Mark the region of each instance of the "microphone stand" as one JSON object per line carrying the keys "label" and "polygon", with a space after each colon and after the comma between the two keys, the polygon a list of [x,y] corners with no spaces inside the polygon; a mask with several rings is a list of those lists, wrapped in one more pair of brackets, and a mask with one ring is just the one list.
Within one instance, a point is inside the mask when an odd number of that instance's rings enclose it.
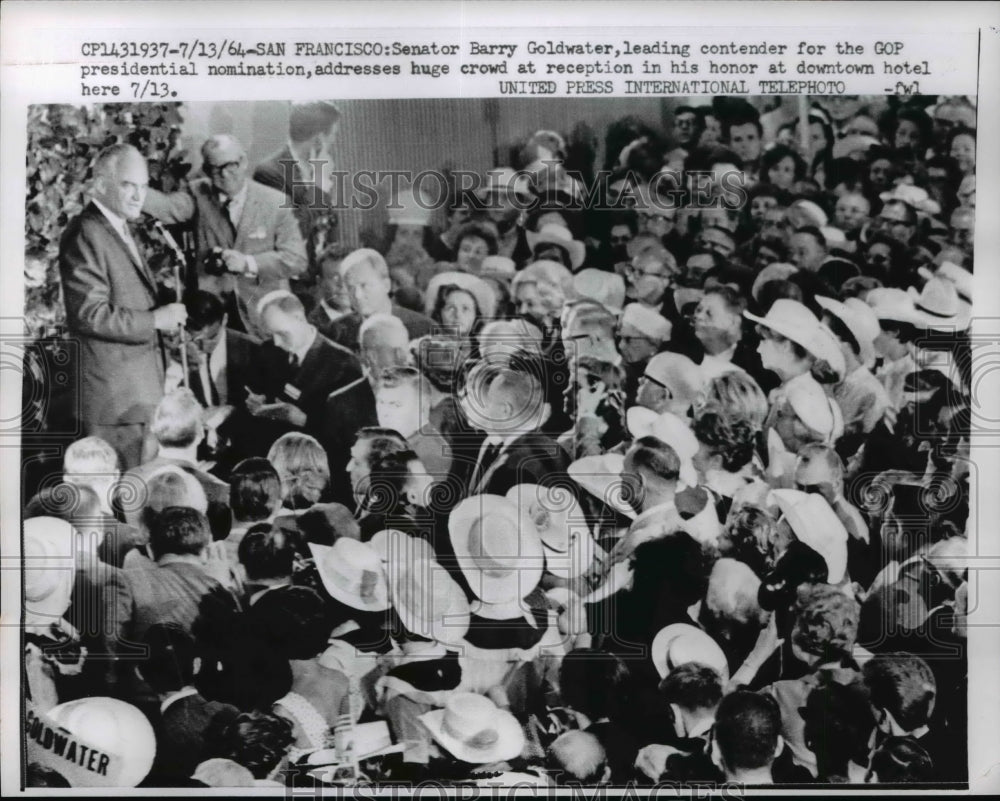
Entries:
{"label": "microphone stand", "polygon": [[[154,226],[161,237],[174,254],[173,270],[176,296],[176,302],[183,303],[183,285],[181,279],[181,268],[184,267],[184,272],[187,273],[187,261],[184,253],[170,233],[164,227],[160,221],[155,221]],[[181,322],[179,329],[180,348],[182,372],[182,384],[186,389],[190,389],[189,367],[187,349],[187,334],[185,324]]]}

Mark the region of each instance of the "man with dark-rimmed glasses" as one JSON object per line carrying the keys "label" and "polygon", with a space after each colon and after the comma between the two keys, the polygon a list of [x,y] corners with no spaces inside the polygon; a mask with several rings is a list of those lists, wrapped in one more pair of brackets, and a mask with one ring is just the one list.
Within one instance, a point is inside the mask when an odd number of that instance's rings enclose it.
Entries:
{"label": "man with dark-rimmed glasses", "polygon": [[218,295],[223,298],[231,327],[264,339],[255,310],[259,299],[275,289],[288,289],[290,280],[306,269],[305,246],[297,223],[283,193],[250,180],[247,154],[239,141],[231,135],[219,134],[209,138],[202,147],[204,178],[191,182],[186,191],[166,194],[150,189],[143,209],[167,224],[191,223],[193,227],[197,287]]}

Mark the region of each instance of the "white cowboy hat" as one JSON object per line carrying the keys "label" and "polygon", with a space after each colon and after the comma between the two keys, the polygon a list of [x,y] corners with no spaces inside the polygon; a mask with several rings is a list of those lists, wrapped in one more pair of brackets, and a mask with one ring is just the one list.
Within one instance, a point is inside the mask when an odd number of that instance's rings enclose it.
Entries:
{"label": "white cowboy hat", "polygon": [[381,561],[386,564],[397,561],[411,561],[415,559],[427,557],[435,559],[435,553],[430,543],[421,537],[413,536],[401,531],[393,529],[385,529],[374,534],[367,544],[376,551]]}
{"label": "white cowboy hat", "polygon": [[843,302],[823,296],[817,296],[816,300],[819,305],[841,321],[848,329],[860,346],[860,361],[865,365],[871,364],[876,356],[874,345],[875,340],[881,332],[877,316],[868,304],[857,298],[850,298]]}
{"label": "white cowboy hat", "polygon": [[681,418],[670,412],[657,413],[644,407],[633,406],[626,410],[626,423],[629,433],[636,439],[646,436],[652,436],[672,447],[681,462],[680,481],[690,487],[698,485],[697,474],[692,461],[700,446],[689,425]]}
{"label": "white cowboy hat", "polygon": [[524,598],[538,585],[543,572],[544,552],[539,535],[530,519],[522,515],[516,505],[502,496],[482,494],[466,498],[455,507],[449,516],[449,535],[459,565],[476,597],[488,604],[508,604]]}
{"label": "white cowboy hat", "polygon": [[511,488],[506,497],[528,518],[539,533],[545,554],[547,571],[564,579],[575,578],[586,571],[595,558],[603,557],[603,550],[595,543],[587,525],[583,511],[575,497],[565,488],[549,488],[534,484],[522,484]]}
{"label": "white cowboy hat", "polygon": [[724,684],[729,678],[728,663],[725,655],[718,643],[703,630],[687,623],[676,623],[667,626],[658,632],[651,645],[651,659],[660,677],[664,678],[674,669],[684,664],[693,663],[701,664],[714,669],[721,675]]}
{"label": "white cowboy hat", "polygon": [[440,288],[447,285],[456,285],[473,296],[479,309],[481,318],[488,319],[495,317],[497,302],[496,293],[488,282],[477,276],[468,273],[456,271],[449,271],[440,273],[432,277],[425,291],[425,313],[428,317],[432,314]]}
{"label": "white cowboy hat", "polygon": [[798,344],[818,359],[825,360],[836,373],[842,377],[846,368],[843,356],[835,338],[805,305],[791,299],[781,298],[774,302],[764,318],[744,310],[744,317],[774,331],[781,336]]}
{"label": "white cowboy hat", "polygon": [[626,289],[624,278],[620,275],[603,270],[592,268],[587,268],[574,275],[573,282],[573,289],[579,297],[594,300],[616,315],[621,313],[625,302]]}
{"label": "white cowboy hat", "polygon": [[581,458],[571,463],[567,472],[577,485],[619,513],[631,519],[636,518],[636,513],[624,496],[621,475],[624,463],[624,455],[615,453],[606,453]]}
{"label": "white cowboy hat", "polygon": [[904,290],[896,288],[877,287],[868,291],[865,297],[865,301],[873,310],[879,320],[886,320],[906,323],[912,325],[923,325],[924,321],[923,316],[917,311],[912,297]]}
{"label": "white cowboy hat", "polygon": [[777,504],[797,539],[819,553],[827,563],[828,575],[829,584],[838,584],[843,580],[847,565],[847,548],[848,534],[845,527],[827,501],[821,495],[790,489],[777,489],[772,491],[770,496]]}
{"label": "white cowboy hat", "polygon": [[964,302],[959,298],[956,284],[944,277],[932,277],[919,292],[913,287],[908,288],[908,293],[913,300],[915,309],[925,328],[938,331],[962,331],[967,329],[971,321],[971,305]]}
{"label": "white cowboy hat", "polygon": [[973,288],[973,273],[949,261],[944,261],[933,272],[926,267],[918,267],[918,273],[927,281],[935,277],[947,279],[954,284],[961,300],[971,305]]}
{"label": "white cowboy hat", "polygon": [[524,733],[516,718],[510,713],[497,707],[490,699],[476,693],[456,692],[449,699],[443,709],[432,710],[418,717],[436,741],[460,761],[475,764],[485,764],[513,759],[521,755],[525,742]]}
{"label": "white cowboy hat", "polygon": [[526,231],[527,242],[533,254],[538,246],[544,244],[555,244],[565,249],[569,256],[572,269],[578,269],[582,264],[585,257],[585,245],[580,241],[573,239],[572,233],[564,226],[554,223],[543,225],[539,232]]}
{"label": "white cowboy hat", "polygon": [[390,608],[385,574],[379,554],[369,545],[349,538],[339,538],[332,547],[308,543],[324,587],[333,598],[353,608],[364,611],[384,611]]}
{"label": "white cowboy hat", "polygon": [[470,609],[466,596],[448,572],[424,552],[413,559],[398,559],[390,561],[387,568],[390,599],[406,630],[413,634],[447,644],[458,644],[464,639],[470,625]]}

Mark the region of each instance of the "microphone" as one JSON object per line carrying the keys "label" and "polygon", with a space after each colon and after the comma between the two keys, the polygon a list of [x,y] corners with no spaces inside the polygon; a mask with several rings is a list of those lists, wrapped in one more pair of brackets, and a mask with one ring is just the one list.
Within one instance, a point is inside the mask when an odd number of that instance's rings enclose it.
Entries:
{"label": "microphone", "polygon": [[163,225],[161,221],[156,220],[152,223],[155,229],[166,244],[183,263],[186,261],[184,253],[172,235]]}

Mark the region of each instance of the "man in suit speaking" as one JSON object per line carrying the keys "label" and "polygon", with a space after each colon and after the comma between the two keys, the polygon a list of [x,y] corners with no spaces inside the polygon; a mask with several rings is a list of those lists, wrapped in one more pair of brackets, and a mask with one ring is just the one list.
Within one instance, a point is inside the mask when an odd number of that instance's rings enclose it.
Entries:
{"label": "man in suit speaking", "polygon": [[230,326],[261,339],[266,338],[256,312],[257,302],[271,291],[289,288],[289,279],[299,275],[307,268],[305,246],[291,206],[284,194],[250,180],[247,155],[239,141],[228,134],[211,136],[202,147],[204,179],[193,181],[185,191],[166,194],[150,189],[143,209],[169,225],[195,221],[198,288],[220,295],[226,303]]}
{"label": "man in suit speaking", "polygon": [[104,149],[95,160],[92,200],[67,226],[60,244],[59,263],[69,331],[80,342],[81,396],[80,418],[85,434],[101,437],[116,449],[124,469],[140,464],[143,440],[153,412],[164,392],[164,354],[159,332],[177,328],[186,321],[186,308],[178,302],[157,307],[156,281],[135,242],[128,223],[140,217],[148,187],[148,171],[144,157],[133,146],[118,144]]}

